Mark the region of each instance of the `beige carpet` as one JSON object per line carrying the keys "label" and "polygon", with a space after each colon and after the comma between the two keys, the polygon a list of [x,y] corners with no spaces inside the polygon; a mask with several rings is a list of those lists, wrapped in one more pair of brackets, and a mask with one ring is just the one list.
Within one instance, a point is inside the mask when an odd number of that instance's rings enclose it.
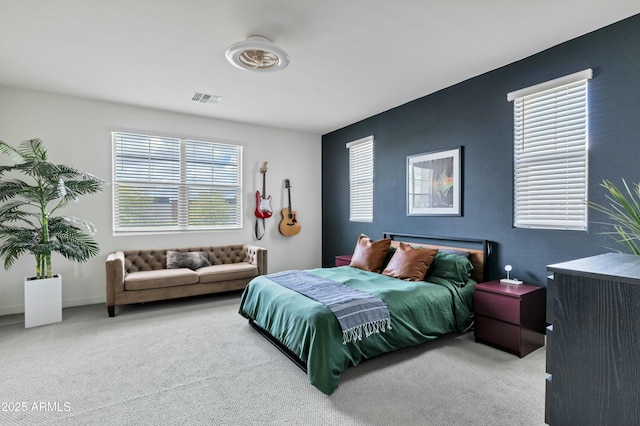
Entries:
{"label": "beige carpet", "polygon": [[0,424],[115,425],[508,425],[544,425],[544,347],[521,359],[473,341],[472,333],[447,336],[435,341],[372,359],[343,373],[340,386],[332,396],[326,396],[309,384],[303,372],[251,328],[237,312],[240,295],[235,294],[122,307],[115,318],[108,318],[104,304],[64,309],[62,323],[24,330],[22,315],[0,316]]}

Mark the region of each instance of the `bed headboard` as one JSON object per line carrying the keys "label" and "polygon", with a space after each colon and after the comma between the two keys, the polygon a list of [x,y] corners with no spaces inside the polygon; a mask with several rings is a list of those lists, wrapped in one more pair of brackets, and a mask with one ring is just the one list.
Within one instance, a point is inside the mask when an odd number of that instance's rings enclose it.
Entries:
{"label": "bed headboard", "polygon": [[392,238],[392,247],[396,247],[402,242],[416,246],[443,249],[461,250],[470,252],[469,259],[474,267],[472,278],[478,283],[487,281],[489,276],[487,260],[490,254],[490,245],[488,240],[474,239],[468,239],[452,237],[426,236],[420,235],[385,232],[383,238]]}

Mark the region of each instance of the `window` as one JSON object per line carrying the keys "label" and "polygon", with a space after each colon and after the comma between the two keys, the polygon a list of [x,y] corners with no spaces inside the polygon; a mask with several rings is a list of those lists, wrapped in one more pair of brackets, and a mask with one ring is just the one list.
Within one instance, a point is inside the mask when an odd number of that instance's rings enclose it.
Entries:
{"label": "window", "polygon": [[593,72],[589,69],[577,73],[508,94],[508,101],[514,101],[514,227],[521,228],[578,230],[587,230],[587,171],[588,115],[587,83]]}
{"label": "window", "polygon": [[115,233],[229,229],[242,228],[242,172],[241,167],[242,147],[229,144],[206,142],[175,138],[117,132],[113,132],[114,173],[113,180],[113,225]]}
{"label": "window", "polygon": [[351,142],[346,145],[349,151],[349,178],[350,200],[350,216],[349,220],[353,222],[373,222],[373,135],[365,138]]}

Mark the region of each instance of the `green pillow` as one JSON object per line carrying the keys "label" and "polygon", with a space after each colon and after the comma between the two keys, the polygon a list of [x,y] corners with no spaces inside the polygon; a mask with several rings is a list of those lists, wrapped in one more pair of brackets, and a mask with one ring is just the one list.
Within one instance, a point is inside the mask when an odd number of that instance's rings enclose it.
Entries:
{"label": "green pillow", "polygon": [[464,287],[471,277],[471,273],[473,270],[473,266],[466,256],[455,253],[448,253],[443,251],[439,251],[436,256],[432,265],[429,271],[429,276],[433,276],[448,280],[460,287]]}
{"label": "green pillow", "polygon": [[395,253],[396,249],[395,247],[390,246],[388,250],[388,252],[383,263],[382,271],[384,270]]}

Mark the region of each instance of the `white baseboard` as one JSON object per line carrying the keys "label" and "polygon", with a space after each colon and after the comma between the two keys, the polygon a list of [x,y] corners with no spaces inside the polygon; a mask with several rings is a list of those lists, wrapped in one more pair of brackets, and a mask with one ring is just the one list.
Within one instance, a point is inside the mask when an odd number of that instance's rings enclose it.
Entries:
{"label": "white baseboard", "polygon": [[[67,299],[63,299],[62,302],[63,309],[68,307],[81,306],[102,303],[106,303],[104,295],[102,296],[87,297],[81,298]],[[12,306],[0,306],[0,316],[16,314],[24,314],[24,305],[14,305]]]}
{"label": "white baseboard", "polygon": [[0,307],[0,316],[16,314],[24,313],[24,305],[15,305],[13,306],[8,306]]}
{"label": "white baseboard", "polygon": [[63,299],[63,308],[69,307],[80,306],[95,304],[102,303],[106,303],[105,296],[104,295],[100,296],[97,296],[81,298],[71,299]]}

